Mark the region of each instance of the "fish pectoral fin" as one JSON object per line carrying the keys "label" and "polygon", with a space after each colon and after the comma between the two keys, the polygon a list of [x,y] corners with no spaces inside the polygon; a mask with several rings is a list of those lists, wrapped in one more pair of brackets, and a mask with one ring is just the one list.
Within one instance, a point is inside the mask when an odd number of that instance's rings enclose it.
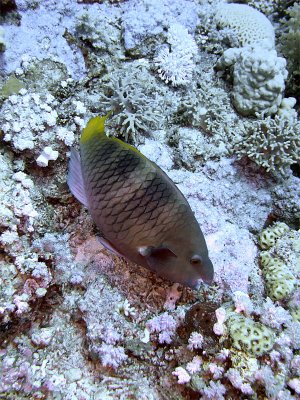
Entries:
{"label": "fish pectoral fin", "polygon": [[121,257],[126,257],[117,250],[115,248],[110,242],[102,237],[98,236],[97,235],[97,240],[108,250],[114,254]]}
{"label": "fish pectoral fin", "polygon": [[82,204],[88,208],[88,202],[85,191],[83,177],[82,173],[80,156],[79,152],[74,149],[71,149],[71,154],[69,164],[69,170],[68,172],[67,183],[72,193]]}
{"label": "fish pectoral fin", "polygon": [[164,246],[160,246],[156,247],[152,246],[142,246],[138,248],[138,252],[143,256],[145,257],[149,266],[151,267],[153,263],[157,262],[161,262],[169,260],[171,258],[177,258],[177,255],[171,250],[168,247]]}

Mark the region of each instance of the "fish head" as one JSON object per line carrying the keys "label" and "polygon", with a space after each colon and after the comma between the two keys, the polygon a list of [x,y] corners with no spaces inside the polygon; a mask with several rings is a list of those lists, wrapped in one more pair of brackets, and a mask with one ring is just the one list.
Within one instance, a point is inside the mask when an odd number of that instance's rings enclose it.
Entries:
{"label": "fish head", "polygon": [[140,250],[140,254],[144,256],[150,269],[154,271],[159,275],[171,281],[179,283],[183,285],[194,289],[198,289],[202,283],[211,284],[213,280],[214,270],[213,265],[206,251],[202,254],[196,252],[186,251],[182,248],[181,251],[173,251],[170,246],[163,245],[158,247],[148,247]]}

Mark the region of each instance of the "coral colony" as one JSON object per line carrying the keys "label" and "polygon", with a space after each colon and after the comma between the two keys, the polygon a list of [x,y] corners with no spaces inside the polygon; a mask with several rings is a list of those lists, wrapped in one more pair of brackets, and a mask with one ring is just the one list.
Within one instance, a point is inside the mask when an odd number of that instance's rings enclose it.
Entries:
{"label": "coral colony", "polygon": [[[3,0],[0,5],[0,321],[0,399],[63,399],[67,400],[126,399],[148,400],[231,399],[285,400],[300,399],[300,132],[299,112],[300,2],[281,0],[218,1],[202,0],[61,0]],[[71,148],[79,149],[80,135],[90,119],[108,114],[105,133],[134,146],[166,173],[186,198],[203,232],[214,269],[214,283],[193,289],[165,279],[152,271],[111,253],[97,239],[100,235],[86,208],[72,196],[66,182]]]}

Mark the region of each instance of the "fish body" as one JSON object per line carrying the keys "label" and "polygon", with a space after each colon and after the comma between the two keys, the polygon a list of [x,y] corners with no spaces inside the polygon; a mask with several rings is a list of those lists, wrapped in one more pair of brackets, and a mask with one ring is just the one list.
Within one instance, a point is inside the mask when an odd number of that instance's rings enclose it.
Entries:
{"label": "fish body", "polygon": [[68,183],[71,191],[88,209],[95,223],[100,231],[100,241],[106,247],[117,254],[154,271],[159,275],[172,281],[194,288],[198,287],[202,280],[210,284],[213,278],[213,266],[208,256],[208,252],[204,237],[192,211],[185,197],[171,180],[162,170],[133,147],[114,137],[107,137],[104,132],[105,117],[96,117],[91,119],[82,133],[80,141],[80,156],[76,151],[72,150],[69,168]]}

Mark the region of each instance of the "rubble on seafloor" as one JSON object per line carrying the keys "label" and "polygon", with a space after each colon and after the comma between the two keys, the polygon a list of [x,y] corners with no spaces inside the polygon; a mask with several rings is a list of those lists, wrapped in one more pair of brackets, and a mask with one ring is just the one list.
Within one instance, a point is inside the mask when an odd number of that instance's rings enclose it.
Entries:
{"label": "rubble on seafloor", "polygon": [[[0,259],[0,399],[123,399],[153,400],[162,399],[268,399],[288,400],[300,397],[300,142],[298,64],[300,17],[300,5],[293,1],[250,0],[244,4],[205,0],[44,1],[6,0],[0,6]],[[143,268],[110,253],[97,241],[97,231],[88,212],[70,193],[66,181],[70,148],[77,147],[81,130],[90,118],[110,112],[106,132],[132,144],[164,170],[187,198],[204,234],[215,271],[214,284],[194,290],[166,281]]]}

